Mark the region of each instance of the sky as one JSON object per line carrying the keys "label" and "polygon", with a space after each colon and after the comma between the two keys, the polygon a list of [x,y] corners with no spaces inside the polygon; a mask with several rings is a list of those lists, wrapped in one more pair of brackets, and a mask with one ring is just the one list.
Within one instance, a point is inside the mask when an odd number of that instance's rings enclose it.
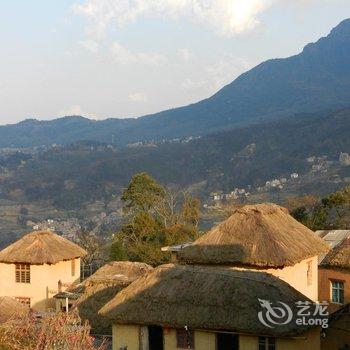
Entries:
{"label": "sky", "polygon": [[270,58],[285,57],[299,53],[306,44],[328,34],[331,29],[344,19],[350,17],[350,0],[49,0],[0,0],[0,124],[14,123],[29,118],[45,120],[68,115],[80,115],[95,119],[135,117],[189,104],[207,98],[245,71]]}

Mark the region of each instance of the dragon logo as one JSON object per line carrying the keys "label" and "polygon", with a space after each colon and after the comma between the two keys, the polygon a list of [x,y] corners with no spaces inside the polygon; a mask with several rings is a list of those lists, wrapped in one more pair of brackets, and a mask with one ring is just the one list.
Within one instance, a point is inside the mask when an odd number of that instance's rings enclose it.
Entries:
{"label": "dragon logo", "polygon": [[290,323],[293,317],[293,313],[291,308],[286,304],[282,302],[278,302],[275,307],[271,302],[266,300],[258,299],[263,310],[258,313],[258,317],[260,322],[265,326],[269,328],[273,328],[279,325],[284,325]]}

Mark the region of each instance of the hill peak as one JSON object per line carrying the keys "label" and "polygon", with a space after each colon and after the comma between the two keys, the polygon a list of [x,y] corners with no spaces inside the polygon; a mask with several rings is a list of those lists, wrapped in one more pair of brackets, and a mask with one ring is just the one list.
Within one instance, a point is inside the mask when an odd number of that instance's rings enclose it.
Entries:
{"label": "hill peak", "polygon": [[330,36],[341,36],[346,35],[346,39],[350,40],[350,18],[348,18],[339,23],[335,28],[333,28],[330,34]]}

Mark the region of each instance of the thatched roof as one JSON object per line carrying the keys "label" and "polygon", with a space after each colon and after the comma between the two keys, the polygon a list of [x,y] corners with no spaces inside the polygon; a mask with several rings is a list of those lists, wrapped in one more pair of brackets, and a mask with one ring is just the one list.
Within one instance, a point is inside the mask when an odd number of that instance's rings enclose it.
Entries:
{"label": "thatched roof", "polygon": [[111,324],[108,319],[98,314],[101,307],[114,298],[117,293],[134,281],[153,269],[152,267],[144,263],[122,261],[124,262],[112,262],[105,265],[98,270],[81,284],[78,288],[81,294],[75,305],[78,307],[80,317],[84,320],[89,320],[93,333],[98,334],[111,334]]}
{"label": "thatched roof", "polygon": [[14,318],[23,316],[29,313],[29,308],[22,304],[18,301],[10,297],[0,297],[0,323],[3,323],[8,321]]}
{"label": "thatched roof", "polygon": [[281,301],[289,305],[294,312],[294,318],[297,313],[295,303],[299,301],[309,301],[305,296],[280,279],[267,273],[245,270],[237,270],[227,267],[222,267],[168,264],[160,266],[151,272],[137,280],[117,294],[115,298],[107,304],[100,310],[101,314],[117,323],[125,324],[156,325],[167,327],[181,328],[187,326],[193,329],[218,330],[250,334],[289,336],[299,334],[307,329],[295,324],[295,319],[287,324],[278,326],[272,329],[265,326],[258,320],[258,314],[262,309],[258,298],[276,303]]}
{"label": "thatched roof", "polygon": [[289,215],[288,210],[274,204],[247,205],[236,210],[227,220],[216,226],[197,240],[190,246],[184,248],[178,254],[179,260],[187,263],[202,264],[247,265],[261,267],[270,267],[277,268],[294,265],[299,262],[310,257],[316,256],[324,252],[328,252],[329,248],[316,234]]}
{"label": "thatched roof", "polygon": [[7,263],[18,263],[41,264],[54,264],[65,260],[69,260],[85,256],[87,254],[85,250],[72,242],[50,231],[35,231],[25,235],[20,239],[1,251],[0,254],[0,262]]}
{"label": "thatched roof", "polygon": [[350,270],[350,237],[345,239],[336,246],[324,257],[320,263],[320,267],[335,268],[346,269]]}

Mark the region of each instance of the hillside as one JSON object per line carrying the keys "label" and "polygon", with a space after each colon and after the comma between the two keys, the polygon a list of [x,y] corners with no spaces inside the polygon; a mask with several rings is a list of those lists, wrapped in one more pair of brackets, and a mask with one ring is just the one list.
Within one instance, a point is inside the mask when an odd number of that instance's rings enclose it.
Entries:
{"label": "hillside", "polygon": [[118,146],[142,140],[157,140],[209,134],[220,130],[293,115],[300,113],[309,113],[344,108],[350,106],[350,18],[335,27],[328,36],[306,46],[300,54],[287,58],[270,60],[259,65],[241,76],[209,98],[194,104],[135,119],[109,119],[102,121],[94,121],[79,117],[69,117],[48,121],[27,120],[18,124],[0,127],[0,147],[22,147],[58,144],[67,144],[80,140],[94,140],[111,143],[113,139]]}
{"label": "hillside", "polygon": [[341,153],[350,153],[350,108],[326,114],[303,114],[278,121],[274,121],[239,128],[206,136],[189,142],[163,142],[155,144],[145,144],[137,147],[115,150],[103,145],[93,146],[82,143],[57,148],[33,156],[29,159],[19,157],[17,169],[14,164],[9,170],[4,160],[3,165],[4,175],[0,184],[1,197],[5,199],[27,201],[50,200],[56,206],[62,208],[76,208],[85,203],[102,199],[108,201],[119,194],[121,189],[127,184],[132,175],[138,172],[146,171],[163,184],[175,184],[184,188],[195,189],[202,198],[207,198],[210,192],[220,190],[227,193],[238,187],[248,187],[257,188],[265,185],[266,181],[281,177],[288,177],[294,172],[306,176],[287,191],[292,194],[308,192],[323,194],[342,187],[350,176],[350,158],[342,163],[338,160]]}

